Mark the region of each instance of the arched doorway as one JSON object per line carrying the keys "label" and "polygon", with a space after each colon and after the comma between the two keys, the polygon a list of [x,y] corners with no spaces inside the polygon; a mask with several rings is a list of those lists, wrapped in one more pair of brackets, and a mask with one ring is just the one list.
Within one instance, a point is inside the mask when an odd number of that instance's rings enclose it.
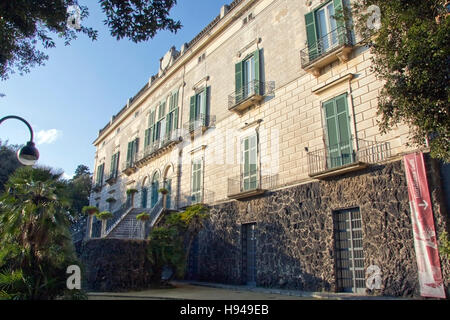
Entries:
{"label": "arched doorway", "polygon": [[142,183],[141,196],[141,208],[147,208],[148,204],[148,186],[147,186],[149,178],[145,177]]}
{"label": "arched doorway", "polygon": [[173,171],[173,167],[172,165],[168,165],[165,170],[164,173],[164,180],[163,178],[164,188],[168,189],[168,193],[166,197],[166,208],[171,208],[173,199],[172,198],[172,183]]}
{"label": "arched doorway", "polygon": [[160,175],[158,171],[153,174],[153,175],[151,183],[151,199],[150,208],[153,208],[157,202],[158,200],[158,195],[159,185]]}

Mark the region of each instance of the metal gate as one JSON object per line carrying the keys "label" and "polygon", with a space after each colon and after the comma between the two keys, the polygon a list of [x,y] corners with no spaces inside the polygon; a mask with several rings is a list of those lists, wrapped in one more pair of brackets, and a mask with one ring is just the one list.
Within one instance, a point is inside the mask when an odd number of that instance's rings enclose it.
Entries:
{"label": "metal gate", "polygon": [[362,293],[365,291],[365,277],[364,258],[362,234],[362,218],[358,207],[354,209],[341,210],[334,213],[335,229],[336,267],[337,286],[339,291],[347,292]]}
{"label": "metal gate", "polygon": [[243,256],[242,265],[243,266],[242,271],[244,282],[248,285],[256,286],[256,231],[256,223],[246,224],[242,225],[242,258]]}

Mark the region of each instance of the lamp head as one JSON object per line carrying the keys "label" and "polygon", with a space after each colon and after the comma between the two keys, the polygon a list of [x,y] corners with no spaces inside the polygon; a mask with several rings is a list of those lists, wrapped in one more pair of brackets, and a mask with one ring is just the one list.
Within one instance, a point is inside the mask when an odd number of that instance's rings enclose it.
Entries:
{"label": "lamp head", "polygon": [[32,141],[28,141],[26,145],[21,148],[17,151],[17,158],[21,164],[28,166],[31,166],[35,164],[39,158],[39,152]]}

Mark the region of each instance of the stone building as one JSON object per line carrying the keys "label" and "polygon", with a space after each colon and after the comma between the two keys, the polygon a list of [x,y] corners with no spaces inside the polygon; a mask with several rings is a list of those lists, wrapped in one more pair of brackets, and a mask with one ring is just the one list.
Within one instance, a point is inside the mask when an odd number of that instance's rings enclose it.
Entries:
{"label": "stone building", "polygon": [[[363,46],[349,23],[334,18],[347,1],[236,0],[222,7],[220,14],[193,39],[179,48],[171,48],[160,61],[160,70],[100,131],[94,143],[96,147],[94,182],[91,204],[115,213],[103,237],[135,236],[132,216],[146,208],[156,221],[163,205],[158,189],[163,187],[169,190],[165,205],[170,209],[179,210],[193,203],[205,203],[211,207],[211,218],[206,229],[199,235],[190,259],[188,277],[196,280],[319,291],[323,290],[365,292],[368,266],[377,266],[381,273],[381,293],[388,295],[418,294],[418,278],[407,186],[402,156],[417,151],[407,146],[409,127],[400,126],[381,136],[377,124],[377,99],[382,85],[371,70],[370,51]],[[426,155],[430,189],[437,232],[445,230],[446,212],[442,197],[439,166]],[[442,260],[442,269],[448,286],[449,265]],[[127,189],[136,189],[137,193],[132,197]]]}

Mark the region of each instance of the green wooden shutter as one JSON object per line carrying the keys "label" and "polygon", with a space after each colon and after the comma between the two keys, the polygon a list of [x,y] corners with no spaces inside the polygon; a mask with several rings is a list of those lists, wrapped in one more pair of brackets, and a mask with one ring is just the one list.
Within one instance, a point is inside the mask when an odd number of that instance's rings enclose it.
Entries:
{"label": "green wooden shutter", "polygon": [[129,142],[128,144],[127,153],[127,166],[130,166],[132,161],[133,142]]}
{"label": "green wooden shutter", "polygon": [[338,18],[336,21],[337,29],[338,27],[337,33],[339,44],[343,44],[345,41],[345,35],[346,31],[345,26],[345,22],[343,19],[343,8],[344,8],[343,4],[343,0],[333,0],[333,2],[335,14]]}
{"label": "green wooden shutter", "polygon": [[173,128],[174,130],[177,129],[178,129],[178,124],[179,112],[179,108],[177,107],[174,112]]}
{"label": "green wooden shutter", "polygon": [[172,111],[174,107],[174,97],[173,92],[170,96],[169,101],[169,111]]}
{"label": "green wooden shutter", "polygon": [[116,154],[113,154],[111,158],[110,174],[110,177],[113,177],[114,176],[115,168],[114,170],[115,166],[115,162]]}
{"label": "green wooden shutter", "polygon": [[305,15],[305,21],[307,37],[308,46],[309,60],[313,60],[317,57],[319,53],[318,48],[318,43],[316,26],[315,17],[315,12],[311,12]]}
{"label": "green wooden shutter", "polygon": [[118,170],[119,164],[120,152],[117,152],[116,155],[115,163],[114,172],[114,176],[117,177]]}
{"label": "green wooden shutter", "polygon": [[243,83],[244,79],[243,78],[243,62],[241,61],[235,65],[235,91],[236,99],[235,103],[238,103],[241,99],[243,95],[242,89],[244,84]]}
{"label": "green wooden shutter", "polygon": [[255,51],[253,55],[254,57],[255,78],[254,80],[255,82],[255,93],[257,94],[261,94],[261,90],[260,77],[260,72],[261,68],[260,61],[260,51],[259,49]]}
{"label": "green wooden shutter", "polygon": [[136,138],[134,141],[134,160],[136,160],[136,156],[139,150],[139,138]]}
{"label": "green wooden shutter", "polygon": [[158,120],[159,119],[163,118],[165,114],[166,102],[162,102],[160,105],[159,112]]}
{"label": "green wooden shutter", "polygon": [[150,132],[150,128],[149,128],[145,130],[145,134],[143,135],[145,135],[144,144],[144,148],[145,148],[149,145],[150,141],[150,135],[149,137]]}
{"label": "green wooden shutter", "polygon": [[166,138],[168,138],[170,137],[170,133],[172,129],[172,122],[173,114],[171,111],[166,117],[166,124],[165,131]]}
{"label": "green wooden shutter", "polygon": [[209,87],[206,87],[201,94],[202,96],[202,104],[200,110],[200,115],[201,125],[203,126],[207,126],[207,113],[208,99],[208,95]]}
{"label": "green wooden shutter", "polygon": [[177,108],[178,106],[179,91],[177,91],[179,90],[175,91],[174,96],[174,108]]}
{"label": "green wooden shutter", "polygon": [[343,94],[335,98],[324,103],[324,105],[327,129],[327,162],[328,168],[333,168],[348,164],[353,162],[353,152],[348,110],[347,101],[347,94]]}
{"label": "green wooden shutter", "polygon": [[189,127],[190,131],[192,130],[191,126],[193,126],[192,122],[195,121],[195,109],[196,99],[196,95],[194,95],[190,97],[190,117],[189,119],[190,125]]}

